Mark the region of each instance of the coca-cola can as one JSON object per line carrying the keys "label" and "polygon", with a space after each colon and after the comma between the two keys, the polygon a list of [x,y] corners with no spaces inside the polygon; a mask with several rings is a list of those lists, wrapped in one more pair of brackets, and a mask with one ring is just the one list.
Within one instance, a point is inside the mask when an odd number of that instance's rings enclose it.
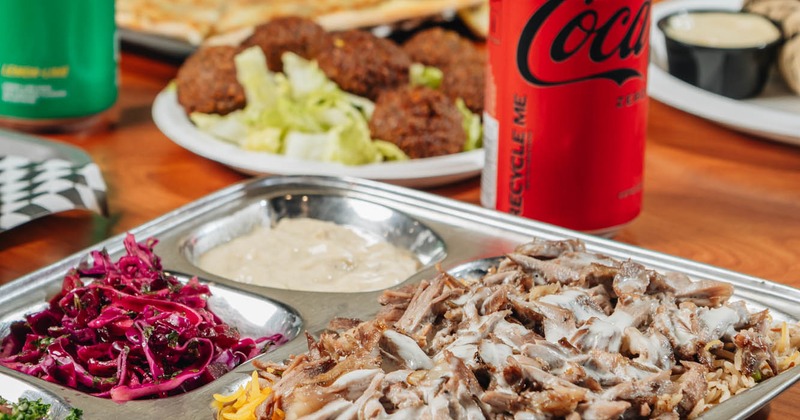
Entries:
{"label": "coca-cola can", "polygon": [[486,45],[489,60],[484,126],[485,165],[482,176],[481,201],[484,206],[573,229],[599,234],[611,234],[636,217],[641,210],[645,139],[648,102],[646,93],[651,2],[642,0],[490,0],[490,26]]}

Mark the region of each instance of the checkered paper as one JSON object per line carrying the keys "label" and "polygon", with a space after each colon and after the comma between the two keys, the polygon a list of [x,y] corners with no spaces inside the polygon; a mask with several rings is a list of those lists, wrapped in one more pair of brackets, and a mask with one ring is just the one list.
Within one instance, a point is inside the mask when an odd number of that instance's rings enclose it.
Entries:
{"label": "checkered paper", "polygon": [[86,209],[106,216],[106,186],[98,167],[93,163],[76,164],[67,160],[57,158],[40,161],[35,161],[22,156],[9,155],[0,157],[0,233],[27,222],[46,215],[74,209]]}

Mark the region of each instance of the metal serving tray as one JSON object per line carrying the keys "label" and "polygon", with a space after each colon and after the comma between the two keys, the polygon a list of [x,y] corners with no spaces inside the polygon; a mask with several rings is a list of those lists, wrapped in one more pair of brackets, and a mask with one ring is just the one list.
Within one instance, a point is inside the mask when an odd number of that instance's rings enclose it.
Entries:
{"label": "metal serving tray", "polygon": [[[501,255],[533,237],[548,239],[578,238],[584,241],[589,250],[621,259],[632,259],[660,271],[678,271],[693,277],[727,281],[735,286],[735,297],[746,301],[752,309],[769,308],[776,320],[797,321],[800,317],[800,290],[760,279],[482,208],[418,191],[365,180],[299,176],[260,178],[234,185],[194,202],[132,230],[139,241],[153,236],[160,241],[155,250],[166,270],[185,276],[196,276],[212,285],[212,307],[223,319],[239,328],[246,336],[282,332],[292,340],[257,358],[276,361],[306,350],[306,340],[302,332],[319,333],[333,316],[367,319],[377,313],[380,291],[361,293],[322,293],[281,290],[238,283],[203,271],[194,265],[195,258],[210,247],[243,233],[258,224],[271,223],[283,217],[307,216],[354,225],[380,235],[417,254],[424,266],[405,282],[413,282],[435,275],[437,264],[447,270],[465,267],[469,270],[480,269],[469,265],[470,261]],[[70,405],[82,409],[87,419],[104,418],[212,418],[214,412],[210,405],[213,394],[230,392],[246,382],[253,367],[247,362],[213,382],[188,393],[163,399],[135,401],[119,404],[0,367],[0,393],[14,388],[14,393],[1,395],[12,398],[22,391],[29,397],[38,395],[55,404],[57,414]],[[63,276],[93,249],[106,248],[114,259],[123,253],[123,235],[117,235],[84,251],[0,287],[0,336],[6,336],[10,322],[43,307],[47,299],[59,290]],[[746,418],[800,378],[800,368],[795,368],[766,381],[709,411],[705,417],[719,419]]]}

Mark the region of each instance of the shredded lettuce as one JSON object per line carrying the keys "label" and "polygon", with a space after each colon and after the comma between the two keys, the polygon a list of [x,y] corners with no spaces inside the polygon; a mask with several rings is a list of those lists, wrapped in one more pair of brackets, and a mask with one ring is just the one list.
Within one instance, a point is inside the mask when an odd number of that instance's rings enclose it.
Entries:
{"label": "shredded lettuce", "polygon": [[281,96],[286,94],[288,89],[283,80],[268,70],[265,56],[259,47],[252,47],[234,57],[238,82],[242,85],[248,105],[244,108],[246,119],[258,118],[260,113],[273,107]]}
{"label": "shredded lettuce", "polygon": [[265,56],[259,47],[251,47],[238,54],[235,58],[237,77],[245,92],[247,103],[244,109],[223,116],[211,114],[191,113],[190,118],[198,128],[216,137],[236,144],[244,149],[280,154],[299,159],[341,163],[348,165],[357,165],[408,158],[399,148],[388,147],[384,142],[372,140],[368,126],[368,121],[374,109],[374,103],[369,100],[343,91],[321,71],[315,61],[305,59],[290,52],[284,53],[282,57],[284,73],[275,73],[268,70]]}
{"label": "shredded lettuce", "polygon": [[402,161],[410,159],[396,144],[384,140],[376,139],[375,144],[388,161]]}
{"label": "shredded lettuce", "polygon": [[206,306],[210,289],[195,278],[185,284],[163,272],[159,258],[152,252],[157,240],[153,239],[138,244],[131,234],[123,240],[127,253],[114,263],[105,251],[93,251],[91,264],[84,262],[65,276],[61,290],[43,311],[25,316],[25,320],[14,324],[0,346],[0,365],[94,395],[119,401],[168,396],[187,391],[209,382],[261,352],[266,346],[284,341],[280,334],[257,338],[241,337],[236,329],[225,323]]}
{"label": "shredded lettuce", "polygon": [[411,85],[427,86],[433,89],[437,89],[440,87],[443,80],[443,72],[438,68],[430,66],[426,66],[420,63],[413,63],[409,69],[409,76]]}
{"label": "shredded lettuce", "polygon": [[232,142],[237,142],[248,135],[248,127],[244,124],[244,120],[241,109],[225,116],[214,114],[207,114],[196,112],[190,113],[190,118],[199,129],[224,140]]}
{"label": "shredded lettuce", "polygon": [[287,135],[285,141],[285,155],[293,158],[309,160],[324,161],[333,161],[332,150],[334,142],[330,140],[336,136],[332,131],[324,133],[310,133],[292,132]]}
{"label": "shredded lettuce", "polygon": [[470,111],[462,99],[458,98],[456,101],[456,106],[462,115],[462,125],[466,134],[466,139],[463,151],[475,150],[482,147],[482,126],[480,116]]}
{"label": "shredded lettuce", "polygon": [[282,135],[282,130],[272,127],[268,127],[260,130],[254,130],[243,136],[242,148],[243,147],[249,150],[260,151],[277,154],[282,153],[283,144],[281,139]]}

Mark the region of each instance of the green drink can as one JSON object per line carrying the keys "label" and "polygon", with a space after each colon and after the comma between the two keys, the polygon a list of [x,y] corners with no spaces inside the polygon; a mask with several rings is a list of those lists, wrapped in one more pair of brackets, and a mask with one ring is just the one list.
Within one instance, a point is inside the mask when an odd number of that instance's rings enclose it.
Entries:
{"label": "green drink can", "polygon": [[116,102],[118,87],[118,49],[113,0],[36,0],[32,1],[0,0],[0,124],[33,131],[60,131],[81,128],[100,120]]}

